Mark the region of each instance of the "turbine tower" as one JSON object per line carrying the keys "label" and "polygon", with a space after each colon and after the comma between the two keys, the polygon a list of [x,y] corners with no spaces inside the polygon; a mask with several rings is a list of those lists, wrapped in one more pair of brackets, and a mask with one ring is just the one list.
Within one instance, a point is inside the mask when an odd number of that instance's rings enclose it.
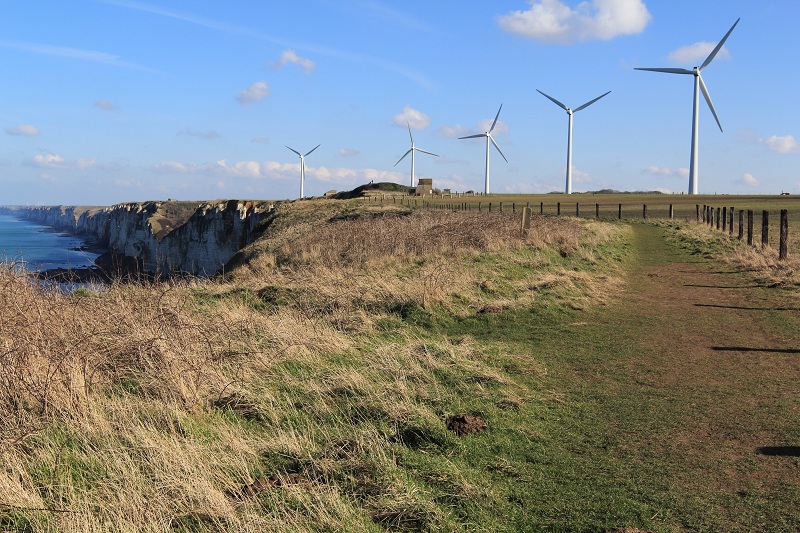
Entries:
{"label": "turbine tower", "polygon": [[566,111],[569,117],[567,154],[567,164],[566,177],[565,194],[572,194],[572,141],[573,119],[573,114],[582,110],[596,102],[611,92],[609,91],[602,95],[584,104],[573,110],[554,98],[548,95],[542,91],[537,89],[538,92]]}
{"label": "turbine tower", "polygon": [[690,162],[689,187],[689,194],[698,194],[698,163],[699,133],[699,92],[701,91],[721,131],[722,127],[705,84],[700,72],[711,63],[740,20],[739,18],[699,67],[695,67],[691,70],[679,68],[634,68],[640,70],[679,74],[688,74],[694,76],[693,118],[692,127],[692,138]]}
{"label": "turbine tower", "polygon": [[301,172],[300,195],[300,199],[304,198],[304,184],[305,166],[304,162],[306,157],[318,148],[321,145],[319,144],[311,150],[304,154],[302,154],[296,150],[286,145],[287,148],[298,155],[300,159]]}
{"label": "turbine tower", "polygon": [[415,147],[415,146],[409,123],[407,123],[410,137],[411,141],[411,148],[395,163],[395,167],[407,156],[411,153],[411,168],[410,187],[414,187],[415,169],[415,156],[414,152],[417,151],[434,156],[439,157],[438,155]]}
{"label": "turbine tower", "polygon": [[494,146],[506,162],[508,163],[508,161],[491,135],[491,133],[495,127],[500,113],[502,109],[502,103],[493,122],[489,130],[481,134],[472,135],[458,138],[461,139],[465,139],[486,137],[486,154],[485,177],[485,194],[490,194],[490,141]]}

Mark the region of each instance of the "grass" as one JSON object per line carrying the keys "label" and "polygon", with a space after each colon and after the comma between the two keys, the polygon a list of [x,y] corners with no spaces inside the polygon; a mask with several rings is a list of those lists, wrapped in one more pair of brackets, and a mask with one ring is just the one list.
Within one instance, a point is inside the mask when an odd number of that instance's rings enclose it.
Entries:
{"label": "grass", "polygon": [[[149,531],[355,530],[499,530],[601,531],[626,525],[659,530],[732,529],[722,510],[742,511],[741,502],[726,502],[724,493],[703,499],[705,487],[675,486],[684,462],[657,440],[687,420],[670,409],[662,391],[641,392],[630,379],[624,362],[636,359],[635,346],[618,347],[618,338],[635,336],[645,324],[632,312],[612,328],[603,326],[604,311],[616,308],[619,291],[632,281],[641,228],[569,218],[536,217],[527,238],[519,237],[518,215],[413,211],[398,205],[306,201],[279,205],[262,238],[240,254],[238,267],[219,280],[113,286],[102,292],[86,290],[71,296],[44,290],[14,271],[0,271],[0,455],[0,526],[32,531],[126,529]],[[777,529],[798,488],[791,483],[775,496],[755,486],[744,501],[756,511],[744,513],[754,523],[758,512]],[[481,417],[487,430],[458,437],[446,425],[455,414]],[[797,516],[789,513],[782,524],[796,524]],[[691,240],[675,233],[675,243]]]}

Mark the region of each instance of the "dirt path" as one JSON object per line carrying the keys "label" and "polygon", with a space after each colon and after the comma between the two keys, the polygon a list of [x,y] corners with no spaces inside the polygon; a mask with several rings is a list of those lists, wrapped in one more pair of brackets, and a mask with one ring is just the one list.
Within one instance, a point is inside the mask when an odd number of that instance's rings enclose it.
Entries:
{"label": "dirt path", "polygon": [[[671,476],[671,490],[691,492],[697,500],[707,499],[711,510],[732,524],[758,524],[758,516],[741,517],[755,507],[763,507],[765,497],[779,506],[800,498],[800,310],[798,300],[777,289],[759,286],[742,273],[687,252],[669,242],[663,229],[648,225],[635,225],[635,249],[640,259],[625,293],[614,306],[600,314],[595,327],[612,355],[601,363],[600,380],[621,400],[630,402],[631,419],[610,420],[630,441],[630,446],[621,445],[618,453],[634,461],[647,462],[652,455],[676,467]],[[786,526],[797,528],[796,516]]]}

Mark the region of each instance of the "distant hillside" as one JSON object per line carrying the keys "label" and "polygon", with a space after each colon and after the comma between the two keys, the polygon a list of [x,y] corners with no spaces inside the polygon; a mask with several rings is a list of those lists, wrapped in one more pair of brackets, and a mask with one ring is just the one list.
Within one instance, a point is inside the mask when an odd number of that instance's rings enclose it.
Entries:
{"label": "distant hillside", "polygon": [[388,193],[391,194],[409,194],[410,187],[390,182],[382,182],[378,183],[371,183],[360,186],[350,191],[345,191],[337,193],[330,197],[337,199],[349,199]]}

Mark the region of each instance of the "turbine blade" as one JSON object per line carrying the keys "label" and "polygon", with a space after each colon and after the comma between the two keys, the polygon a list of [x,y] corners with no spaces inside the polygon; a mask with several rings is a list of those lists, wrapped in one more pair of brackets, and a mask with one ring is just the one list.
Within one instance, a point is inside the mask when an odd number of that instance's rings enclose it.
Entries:
{"label": "turbine blade", "polygon": [[497,144],[491,136],[489,135],[488,137],[491,141],[494,146],[498,151],[505,161],[508,163],[508,161],[507,159]]}
{"label": "turbine blade", "polygon": [[552,97],[548,95],[540,90],[537,89],[538,92],[553,102],[567,112],[568,108],[564,104]]}
{"label": "turbine blade", "polygon": [[608,91],[608,92],[584,104],[574,110],[573,113],[577,112],[591,105],[599,100],[611,92],[612,91]]}
{"label": "turbine blade", "polygon": [[320,144],[318,144],[318,145],[304,155],[304,157],[306,157],[312,153],[314,151],[322,145]]}
{"label": "turbine blade", "polygon": [[709,94],[705,84],[702,78],[702,76],[698,76],[699,80],[699,84],[702,92],[709,107],[719,127],[721,132],[723,131],[722,127],[715,110]]}
{"label": "turbine blade", "polygon": [[650,71],[659,72],[669,73],[684,74],[694,74],[694,71],[692,70],[680,68],[634,68],[634,70]]}
{"label": "turbine blade", "polygon": [[413,138],[412,131],[411,133],[410,123],[407,122],[408,129],[411,142],[412,146],[413,146],[414,143]]}
{"label": "turbine blade", "polygon": [[397,162],[394,166],[397,166],[406,156],[412,152],[412,149],[409,149]]}
{"label": "turbine blade", "polygon": [[414,150],[416,150],[416,151],[431,155],[438,157],[439,157],[438,155],[428,151],[420,149],[415,147]]}
{"label": "turbine blade", "polygon": [[460,137],[457,139],[466,139],[484,137],[488,135],[485,133],[481,133],[483,134],[470,135],[470,136]]}
{"label": "turbine blade", "polygon": [[487,133],[491,133],[492,132],[498,120],[500,112],[501,112],[502,108],[502,103],[499,109],[493,122],[491,127]]}
{"label": "turbine blade", "polygon": [[733,25],[723,38],[709,55],[703,63],[698,69],[702,71],[709,63],[710,64],[721,48],[740,20],[740,17]]}
{"label": "turbine blade", "polygon": [[286,146],[288,149],[297,154],[297,155],[302,157],[302,155],[297,151],[290,147]]}

